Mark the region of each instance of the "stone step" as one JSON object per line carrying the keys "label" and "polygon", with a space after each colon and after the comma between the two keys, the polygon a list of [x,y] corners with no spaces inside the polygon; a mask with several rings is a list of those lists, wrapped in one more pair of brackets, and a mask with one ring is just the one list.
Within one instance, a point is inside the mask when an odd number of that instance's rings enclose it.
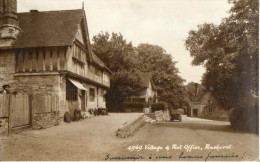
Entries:
{"label": "stone step", "polygon": [[151,123],[151,124],[157,121],[151,118],[147,115],[146,116],[145,114],[144,119],[146,123]]}

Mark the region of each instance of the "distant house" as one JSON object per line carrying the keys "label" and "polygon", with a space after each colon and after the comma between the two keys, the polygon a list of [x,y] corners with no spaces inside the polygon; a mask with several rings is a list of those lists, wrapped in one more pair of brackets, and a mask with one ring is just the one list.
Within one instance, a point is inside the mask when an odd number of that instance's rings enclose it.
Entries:
{"label": "distant house", "polygon": [[[189,108],[187,114],[190,116],[194,117],[198,117],[214,119],[224,119],[228,118],[228,114],[227,110],[226,110],[220,106],[214,96],[213,96],[211,91],[207,91],[200,85],[196,83],[194,85],[194,93],[189,95],[188,94],[187,100],[188,98]],[[200,93],[198,93],[199,91],[200,88]]]}
{"label": "distant house", "polygon": [[52,118],[52,120],[63,120],[64,113],[67,112],[74,118],[74,110],[80,110],[87,113],[89,109],[102,108],[106,107],[105,95],[110,86],[110,71],[104,63],[91,51],[89,35],[85,12],[83,9],[75,10],[53,11],[40,12],[36,10],[32,10],[24,13],[17,13],[17,0],[1,1],[0,8],[0,89],[7,87],[13,92],[17,94],[24,94],[29,96],[28,106],[25,106],[23,115],[18,107],[13,113],[21,118],[25,118],[22,123],[16,122],[10,127],[18,127],[22,125],[36,125],[43,121],[48,123],[45,118]]}
{"label": "distant house", "polygon": [[131,102],[138,102],[153,103],[157,102],[157,88],[153,82],[152,77],[152,73],[148,73],[147,71],[146,73],[139,71],[137,71],[137,74],[139,74],[140,78],[145,87],[145,89],[140,96],[136,96],[128,97],[126,100],[126,101]]}

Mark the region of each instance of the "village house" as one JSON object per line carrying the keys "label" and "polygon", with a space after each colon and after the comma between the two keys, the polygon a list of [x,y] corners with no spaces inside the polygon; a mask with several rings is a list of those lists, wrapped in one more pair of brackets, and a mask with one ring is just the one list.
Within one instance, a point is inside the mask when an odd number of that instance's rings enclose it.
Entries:
{"label": "village house", "polygon": [[158,99],[157,98],[157,89],[154,83],[153,82],[152,77],[152,73],[147,72],[145,73],[138,70],[136,70],[137,74],[140,76],[141,80],[141,81],[145,87],[145,90],[140,94],[142,95],[129,97],[125,100],[128,102],[135,102],[152,103],[156,103]]}
{"label": "village house", "polygon": [[[215,97],[213,96],[211,91],[207,91],[200,85],[196,83],[194,85],[194,96],[188,95],[188,99],[189,107],[187,114],[190,116],[195,117],[199,117],[211,119],[227,119],[228,117],[228,111],[223,108],[223,107],[219,105]],[[201,94],[199,96],[198,93],[199,85],[203,89]]]}
{"label": "village house", "polygon": [[[101,60],[91,51],[89,35],[86,17],[84,9],[56,11],[46,11],[42,12],[35,10],[23,13],[17,13],[17,0],[0,0],[0,93],[0,102],[0,106],[0,115],[1,123],[9,123],[9,129],[27,125],[37,128],[45,127],[54,125],[63,120],[65,112],[69,113],[71,117],[74,117],[74,111],[79,110],[87,115],[90,109],[106,108],[105,94],[110,86],[110,76],[111,72]],[[10,101],[5,100],[9,95]]]}

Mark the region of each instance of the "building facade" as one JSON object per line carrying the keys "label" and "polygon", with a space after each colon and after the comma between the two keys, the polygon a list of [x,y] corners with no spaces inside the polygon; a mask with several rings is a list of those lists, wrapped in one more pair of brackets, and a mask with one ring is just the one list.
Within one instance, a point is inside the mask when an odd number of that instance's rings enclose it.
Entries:
{"label": "building facade", "polygon": [[[221,119],[225,120],[228,119],[228,111],[223,108],[223,107],[219,105],[215,97],[213,96],[211,91],[206,91],[201,85],[195,84],[194,85],[194,95],[188,95],[188,97],[187,99],[189,104],[189,108],[187,114],[190,116],[194,117],[198,117],[212,119]],[[200,86],[202,90],[203,89],[200,94],[199,96],[198,94],[198,87]]]}
{"label": "building facade", "polygon": [[29,96],[29,108],[25,111],[31,115],[29,125],[39,125],[43,116],[51,116],[59,121],[63,119],[65,112],[68,112],[73,118],[75,109],[87,112],[91,109],[102,108],[106,108],[106,103],[105,98],[106,92],[110,86],[110,76],[111,72],[104,64],[91,50],[88,30],[85,12],[83,9],[75,10],[53,11],[40,12],[36,10],[24,13],[17,13],[17,4],[16,0],[0,0],[0,91],[5,92],[6,86],[12,95],[24,94]]}

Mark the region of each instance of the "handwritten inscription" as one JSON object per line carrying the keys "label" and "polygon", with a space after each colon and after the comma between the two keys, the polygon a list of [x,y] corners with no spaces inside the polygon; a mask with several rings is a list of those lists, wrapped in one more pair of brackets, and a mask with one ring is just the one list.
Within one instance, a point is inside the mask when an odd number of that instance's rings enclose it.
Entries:
{"label": "handwritten inscription", "polygon": [[182,152],[178,155],[177,156],[176,154],[174,158],[174,155],[162,155],[151,154],[150,156],[146,157],[142,155],[132,156],[111,156],[109,153],[106,157],[105,160],[138,160],[142,159],[157,160],[163,160],[177,158],[177,159],[186,160],[203,160],[206,162],[209,160],[220,160],[220,159],[224,160],[233,159],[233,160],[241,158],[246,154],[246,152],[241,155],[233,153],[231,154],[213,154],[213,152],[209,152],[207,155],[195,154],[194,155],[189,153]]}

